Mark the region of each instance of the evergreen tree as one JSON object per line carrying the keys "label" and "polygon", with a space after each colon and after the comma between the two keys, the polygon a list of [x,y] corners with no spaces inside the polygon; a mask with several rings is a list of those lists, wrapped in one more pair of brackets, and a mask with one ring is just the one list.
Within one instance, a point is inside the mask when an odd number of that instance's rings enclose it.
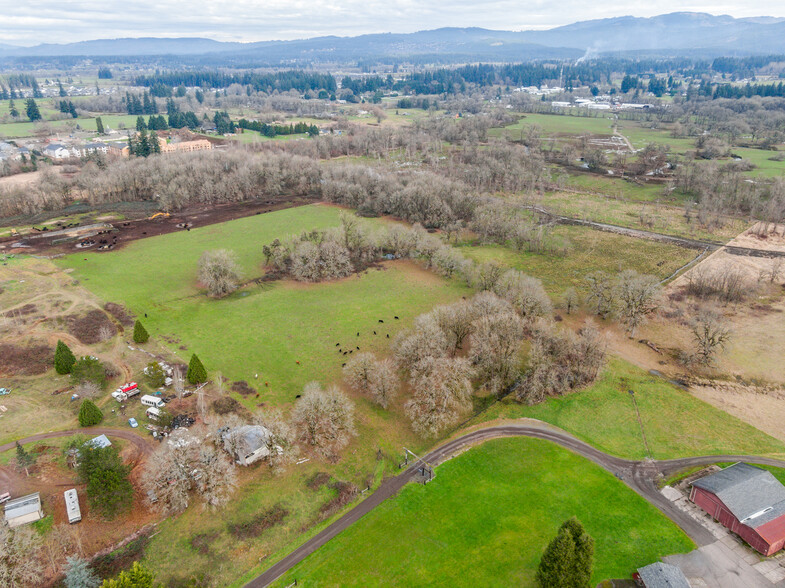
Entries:
{"label": "evergreen tree", "polygon": [[571,533],[562,527],[555,538],[550,542],[542,556],[536,575],[537,582],[541,588],[578,588],[573,582],[573,564],[575,557],[575,545]]}
{"label": "evergreen tree", "polygon": [[65,97],[68,95],[61,82],[58,82],[59,90],[59,96],[61,97]]}
{"label": "evergreen tree", "polygon": [[96,118],[96,125],[98,134],[102,135],[105,134],[105,131],[101,117],[100,116]]}
{"label": "evergreen tree", "polygon": [[74,363],[71,370],[71,380],[74,385],[78,385],[84,382],[94,382],[100,389],[104,387],[106,380],[106,371],[104,366],[97,358],[90,356],[84,356]]}
{"label": "evergreen tree", "polygon": [[78,114],[76,110],[75,106],[72,101],[71,103],[69,100],[69,112],[72,116],[72,118],[78,118]]}
{"label": "evergreen tree", "polygon": [[149,334],[145,328],[139,320],[136,320],[134,327],[133,337],[134,343],[141,344],[147,342],[149,338]]}
{"label": "evergreen tree", "polygon": [[21,446],[17,440],[16,445],[16,461],[18,469],[23,470],[29,475],[28,471],[27,471],[30,466],[34,464],[35,460],[34,456],[33,456],[24,449],[22,445]]}
{"label": "evergreen tree", "polygon": [[91,507],[107,518],[112,518],[120,511],[128,508],[132,505],[133,487],[128,479],[131,467],[124,465],[115,446],[96,447],[88,443],[81,446],[79,450],[79,463],[78,470],[80,481],[87,485],[86,490]]}
{"label": "evergreen tree", "polygon": [[26,102],[26,113],[30,121],[34,122],[42,119],[38,106],[33,98],[29,98]]}
{"label": "evergreen tree", "polygon": [[103,419],[103,415],[99,408],[89,399],[84,399],[81,405],[78,416],[79,425],[82,427],[87,427],[99,424]]}
{"label": "evergreen tree", "polygon": [[136,122],[136,129],[137,131],[141,131],[147,128],[147,124],[146,124],[144,119],[142,116],[138,116]]}
{"label": "evergreen tree", "polygon": [[196,354],[193,354],[190,360],[187,372],[187,380],[192,384],[199,384],[205,382],[207,379],[207,373],[202,363]]}
{"label": "evergreen tree", "polygon": [[114,579],[108,579],[103,582],[100,588],[157,588],[162,585],[155,582],[155,578],[153,574],[142,566],[137,560],[133,564],[130,570],[123,571]]}
{"label": "evergreen tree", "polygon": [[73,366],[76,361],[76,358],[68,346],[59,339],[55,350],[54,365],[57,373],[62,375],[71,373]]}
{"label": "evergreen tree", "polygon": [[563,523],[561,529],[569,532],[573,540],[575,547],[575,557],[572,564],[572,576],[575,588],[586,588],[590,586],[590,581],[593,567],[594,549],[594,539],[586,533],[584,527],[575,516]]}
{"label": "evergreen tree", "polygon": [[10,116],[14,118],[18,118],[19,116],[19,112],[15,105],[14,101],[12,98],[9,103],[9,112]]}
{"label": "evergreen tree", "polygon": [[101,585],[101,581],[91,568],[86,560],[76,556],[69,556],[64,570],[64,583],[66,588],[97,588]]}

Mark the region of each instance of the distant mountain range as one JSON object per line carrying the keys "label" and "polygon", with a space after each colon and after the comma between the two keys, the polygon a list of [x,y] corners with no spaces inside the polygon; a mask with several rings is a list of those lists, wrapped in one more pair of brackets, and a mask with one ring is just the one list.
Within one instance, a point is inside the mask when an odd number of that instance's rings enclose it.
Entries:
{"label": "distant mountain range", "polygon": [[45,44],[23,48],[0,44],[0,57],[54,57],[77,56],[91,57],[187,56],[204,62],[223,61],[229,63],[254,62],[325,63],[370,60],[430,60],[434,62],[469,61],[521,61],[540,58],[574,58],[602,53],[641,52],[660,55],[691,54],[722,55],[741,55],[785,53],[785,18],[763,17],[737,18],[699,13],[679,12],[649,18],[623,17],[586,21],[542,31],[500,31],[477,28],[444,28],[407,34],[371,34],[352,37],[320,37],[300,40],[245,43],[221,42],[203,38],[133,38],[94,40],[65,44]]}

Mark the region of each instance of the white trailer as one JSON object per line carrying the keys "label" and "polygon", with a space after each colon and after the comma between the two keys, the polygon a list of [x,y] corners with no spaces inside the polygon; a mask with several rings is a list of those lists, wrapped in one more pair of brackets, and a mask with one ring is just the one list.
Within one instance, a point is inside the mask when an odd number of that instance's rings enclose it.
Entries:
{"label": "white trailer", "polygon": [[64,495],[69,523],[73,524],[73,523],[81,521],[81,514],[78,497],[76,489],[65,490]]}
{"label": "white trailer", "polygon": [[159,408],[153,407],[149,407],[146,411],[146,415],[148,419],[155,421],[157,421],[160,417],[161,413]]}

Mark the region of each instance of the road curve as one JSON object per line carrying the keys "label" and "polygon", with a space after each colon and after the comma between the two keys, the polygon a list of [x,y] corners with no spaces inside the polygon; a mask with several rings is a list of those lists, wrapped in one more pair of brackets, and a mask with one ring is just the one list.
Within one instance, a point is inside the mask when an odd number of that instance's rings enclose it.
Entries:
{"label": "road curve", "polygon": [[[785,468],[785,461],[746,455],[724,455],[702,456],[661,461],[649,460],[641,461],[627,460],[609,455],[575,438],[567,433],[543,424],[508,424],[482,428],[466,434],[447,442],[424,456],[423,460],[432,465],[438,465],[476,444],[496,438],[522,436],[551,441],[588,459],[615,475],[666,515],[700,546],[711,544],[716,540],[707,529],[676,507],[660,493],[657,484],[660,475],[667,475],[686,468],[720,462],[742,461]],[[415,464],[397,476],[386,480],[365,500],[248,583],[246,588],[260,588],[270,584],[329,541],[396,493],[416,476],[419,465]]]}
{"label": "road curve", "polygon": [[142,437],[128,430],[108,428],[95,427],[93,428],[50,432],[38,434],[14,441],[0,446],[0,452],[6,451],[15,447],[17,442],[22,445],[33,442],[54,438],[73,436],[78,434],[87,435],[99,435],[103,434],[108,436],[122,439],[131,442],[145,455],[151,454],[154,448],[151,444]]}

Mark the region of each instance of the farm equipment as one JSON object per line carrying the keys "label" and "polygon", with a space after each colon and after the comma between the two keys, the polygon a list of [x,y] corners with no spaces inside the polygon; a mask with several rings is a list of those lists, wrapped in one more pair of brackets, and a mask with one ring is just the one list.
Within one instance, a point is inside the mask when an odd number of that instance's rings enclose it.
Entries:
{"label": "farm equipment", "polygon": [[11,389],[9,388],[0,388],[0,396],[7,395],[11,393]]}
{"label": "farm equipment", "polygon": [[155,220],[158,218],[168,218],[170,217],[170,213],[158,212],[149,217],[148,220]]}

